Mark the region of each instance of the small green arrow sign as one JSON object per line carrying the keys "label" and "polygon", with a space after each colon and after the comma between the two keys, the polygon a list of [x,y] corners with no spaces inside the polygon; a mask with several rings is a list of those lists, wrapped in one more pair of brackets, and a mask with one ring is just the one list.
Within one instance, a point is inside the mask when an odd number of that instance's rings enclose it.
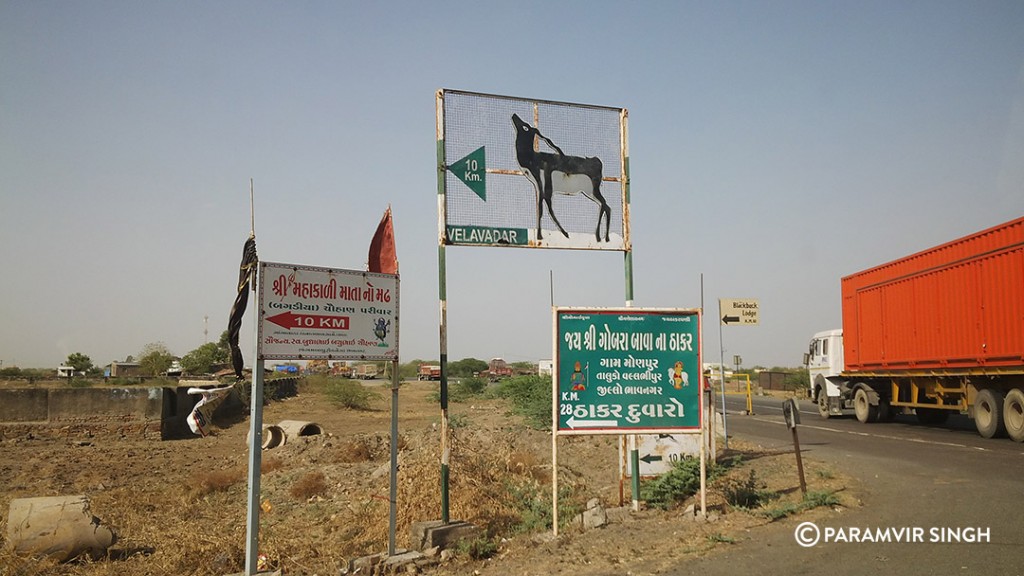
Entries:
{"label": "small green arrow sign", "polygon": [[481,147],[449,166],[450,170],[474,192],[483,200],[486,201],[486,197],[485,146]]}

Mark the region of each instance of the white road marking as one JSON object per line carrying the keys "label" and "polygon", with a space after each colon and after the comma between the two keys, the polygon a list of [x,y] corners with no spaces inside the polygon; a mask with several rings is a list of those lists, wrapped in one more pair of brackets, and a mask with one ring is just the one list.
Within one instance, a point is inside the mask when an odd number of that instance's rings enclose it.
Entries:
{"label": "white road marking", "polygon": [[[800,427],[831,432],[901,441],[906,441],[941,446],[949,446],[973,449],[987,452],[992,450],[986,448],[958,443],[944,442],[910,437],[845,430],[822,426],[808,425],[801,424]],[[754,417],[753,419],[762,422],[785,425],[783,421],[765,419],[765,418]]]}

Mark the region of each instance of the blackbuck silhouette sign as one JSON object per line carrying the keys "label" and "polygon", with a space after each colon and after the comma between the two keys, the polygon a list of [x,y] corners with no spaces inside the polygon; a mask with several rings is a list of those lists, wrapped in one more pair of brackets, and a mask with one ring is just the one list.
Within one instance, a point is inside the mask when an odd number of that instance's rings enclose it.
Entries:
{"label": "blackbuck silhouette sign", "polygon": [[438,95],[439,216],[441,241],[447,245],[473,245],[630,251],[629,232],[627,114],[625,109],[525,99],[458,91],[442,90]]}

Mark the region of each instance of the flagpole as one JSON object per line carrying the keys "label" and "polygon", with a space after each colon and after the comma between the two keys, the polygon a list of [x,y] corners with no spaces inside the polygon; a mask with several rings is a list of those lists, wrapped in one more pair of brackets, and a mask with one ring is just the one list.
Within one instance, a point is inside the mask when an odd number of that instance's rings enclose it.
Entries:
{"label": "flagpole", "polygon": [[253,178],[250,178],[250,221],[251,225],[250,232],[250,236],[255,237],[254,227],[254,191]]}
{"label": "flagpole", "polygon": [[[245,569],[246,576],[252,576],[258,573],[258,566],[260,483],[262,440],[264,360],[260,357],[258,337],[259,333],[259,312],[261,305],[257,288],[260,275],[258,259],[251,277],[256,310],[254,325],[252,381],[250,395],[250,417],[247,510]],[[254,238],[254,192],[253,179],[250,177],[250,238]]]}

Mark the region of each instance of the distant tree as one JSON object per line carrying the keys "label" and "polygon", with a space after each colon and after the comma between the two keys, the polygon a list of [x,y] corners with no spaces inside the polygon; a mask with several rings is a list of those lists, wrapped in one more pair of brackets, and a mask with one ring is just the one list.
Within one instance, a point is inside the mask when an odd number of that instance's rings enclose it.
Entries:
{"label": "distant tree", "polygon": [[211,373],[214,365],[223,364],[229,361],[230,357],[226,349],[221,347],[215,343],[206,343],[184,355],[181,360],[181,366],[186,373],[194,375]]}
{"label": "distant tree", "polygon": [[77,372],[87,373],[93,369],[93,363],[90,358],[90,357],[82,353],[77,352],[69,355],[65,363],[67,366],[71,366]]}
{"label": "distant tree", "polygon": [[518,361],[510,364],[509,366],[513,369],[516,374],[536,374],[538,367],[536,363],[525,361]]}
{"label": "distant tree", "polygon": [[170,367],[174,359],[173,355],[169,351],[163,342],[147,344],[140,353],[138,361],[141,370],[144,375],[155,376],[164,374]]}
{"label": "distant tree", "polygon": [[14,366],[4,368],[0,369],[0,377],[8,377],[12,378],[22,376],[22,371],[20,367]]}
{"label": "distant tree", "polygon": [[469,377],[477,373],[488,370],[488,366],[487,362],[473,358],[466,358],[458,361],[449,363],[448,370],[450,376],[459,377]]}

